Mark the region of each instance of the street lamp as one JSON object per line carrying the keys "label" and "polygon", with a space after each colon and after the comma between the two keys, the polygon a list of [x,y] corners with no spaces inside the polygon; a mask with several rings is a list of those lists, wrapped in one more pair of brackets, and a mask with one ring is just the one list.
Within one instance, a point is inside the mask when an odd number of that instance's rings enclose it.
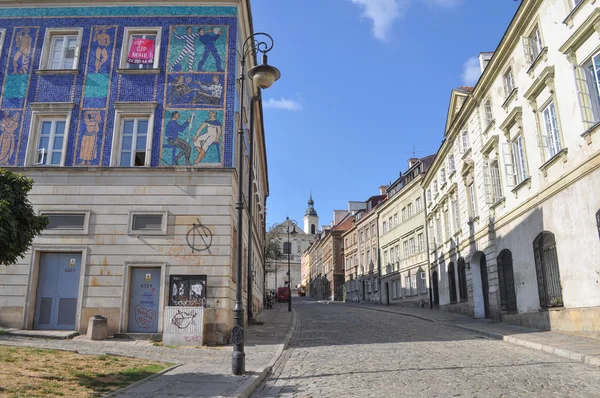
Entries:
{"label": "street lamp", "polygon": [[[288,271],[287,273],[288,277],[288,312],[291,312],[291,302],[292,298],[291,289],[291,274],[290,257],[291,251],[290,234],[294,235],[297,233],[296,230],[297,222],[286,217],[287,229],[287,237]],[[290,233],[290,225],[292,226],[292,230]]]}
{"label": "street lamp", "polygon": [[[245,68],[246,58],[251,55],[255,57],[258,53],[262,53],[262,65],[255,66],[248,71],[248,77],[253,80],[259,89],[269,88],[280,76],[279,70],[267,64],[267,53],[273,48],[273,40],[271,36],[265,33],[255,33],[245,40],[241,48],[241,52],[236,49],[239,56],[241,65],[239,81],[241,90],[240,108],[242,115],[238,133],[238,200],[236,204],[237,214],[237,230],[236,299],[235,306],[233,311],[234,325],[231,332],[233,346],[232,371],[233,375],[241,375],[245,373],[244,332],[244,311],[242,297],[243,282],[242,277],[242,267],[243,213],[243,169],[244,153],[243,148],[244,136],[243,116],[244,108],[246,72]],[[249,301],[248,306],[252,306]]]}

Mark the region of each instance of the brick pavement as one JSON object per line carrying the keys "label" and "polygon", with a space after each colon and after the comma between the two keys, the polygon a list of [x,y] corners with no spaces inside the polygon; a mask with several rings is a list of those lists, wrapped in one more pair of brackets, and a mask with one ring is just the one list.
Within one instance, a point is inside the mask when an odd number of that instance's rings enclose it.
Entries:
{"label": "brick pavement", "polygon": [[414,316],[400,316],[339,304],[307,302],[295,305],[298,313],[295,332],[289,347],[275,365],[273,373],[254,393],[252,397],[394,397],[398,396],[443,397],[455,396],[468,397],[600,397],[600,369],[547,353],[513,345],[469,331],[450,326],[443,322],[429,322]]}
{"label": "brick pavement", "polygon": [[102,341],[91,341],[83,336],[77,337],[72,340],[52,340],[5,335],[0,335],[0,345],[7,345],[77,351],[82,354],[106,354],[127,356],[171,363],[180,365],[167,372],[119,393],[113,396],[122,398],[161,397],[228,397],[247,396],[269,372],[274,362],[282,353],[286,343],[291,337],[291,329],[294,323],[294,313],[290,313],[283,307],[278,310],[265,310],[257,317],[264,325],[252,325],[246,329],[246,374],[242,376],[231,376],[231,367],[232,347],[203,347],[199,348],[185,347],[180,348],[156,346],[151,342],[114,339]]}

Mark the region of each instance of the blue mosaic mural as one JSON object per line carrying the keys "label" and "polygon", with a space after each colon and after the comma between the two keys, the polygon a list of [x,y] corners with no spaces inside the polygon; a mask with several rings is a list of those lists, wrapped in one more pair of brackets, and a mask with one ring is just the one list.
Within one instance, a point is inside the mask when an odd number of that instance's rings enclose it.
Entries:
{"label": "blue mosaic mural", "polygon": [[[30,134],[32,116],[31,103],[66,102],[74,104],[67,133],[65,166],[111,166],[115,117],[115,102],[157,103],[152,129],[151,166],[233,167],[235,79],[235,52],[237,25],[237,9],[233,7],[205,6],[160,6],[156,7],[90,7],[1,9],[0,24],[6,31],[0,61],[2,89],[0,93],[0,166],[24,166],[27,147],[36,147],[37,134]],[[46,28],[82,29],[80,48],[77,54],[77,73],[52,72],[36,73],[40,65]],[[155,64],[131,64],[132,37],[154,41],[157,59]],[[135,73],[122,70],[140,67]],[[150,32],[154,27],[160,27],[159,32]],[[126,35],[126,28],[136,35]]]}

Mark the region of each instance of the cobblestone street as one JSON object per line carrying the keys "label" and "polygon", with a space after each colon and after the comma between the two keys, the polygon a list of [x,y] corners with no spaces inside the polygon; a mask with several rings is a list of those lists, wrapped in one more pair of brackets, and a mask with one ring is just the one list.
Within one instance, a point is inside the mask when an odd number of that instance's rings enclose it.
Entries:
{"label": "cobblestone street", "polygon": [[375,311],[338,304],[330,304],[295,298],[294,307],[298,314],[295,332],[289,348],[275,366],[272,376],[255,391],[253,397],[383,397],[398,396],[443,397],[455,396],[472,397],[600,397],[600,369],[564,358],[485,337],[443,324],[430,322],[412,317]]}

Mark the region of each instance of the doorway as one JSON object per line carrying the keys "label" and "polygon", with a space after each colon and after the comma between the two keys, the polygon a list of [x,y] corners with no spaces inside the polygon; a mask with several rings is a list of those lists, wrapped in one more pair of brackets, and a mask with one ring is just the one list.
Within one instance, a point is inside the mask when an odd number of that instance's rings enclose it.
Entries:
{"label": "doorway", "polygon": [[158,322],[160,295],[161,279],[161,269],[156,267],[152,268],[140,268],[136,267],[131,269],[130,289],[129,302],[128,332],[135,333],[154,333],[158,332]]}
{"label": "doorway", "polygon": [[438,276],[438,272],[434,271],[432,275],[433,298],[433,305],[435,306],[439,306],[439,297]]}
{"label": "doorway", "polygon": [[474,318],[490,318],[489,299],[489,288],[487,266],[487,260],[483,252],[476,252],[471,259],[471,269],[473,289]]}
{"label": "doorway", "polygon": [[82,253],[40,253],[39,271],[34,320],[34,329],[45,330],[76,330],[76,325],[78,294],[81,270]]}

